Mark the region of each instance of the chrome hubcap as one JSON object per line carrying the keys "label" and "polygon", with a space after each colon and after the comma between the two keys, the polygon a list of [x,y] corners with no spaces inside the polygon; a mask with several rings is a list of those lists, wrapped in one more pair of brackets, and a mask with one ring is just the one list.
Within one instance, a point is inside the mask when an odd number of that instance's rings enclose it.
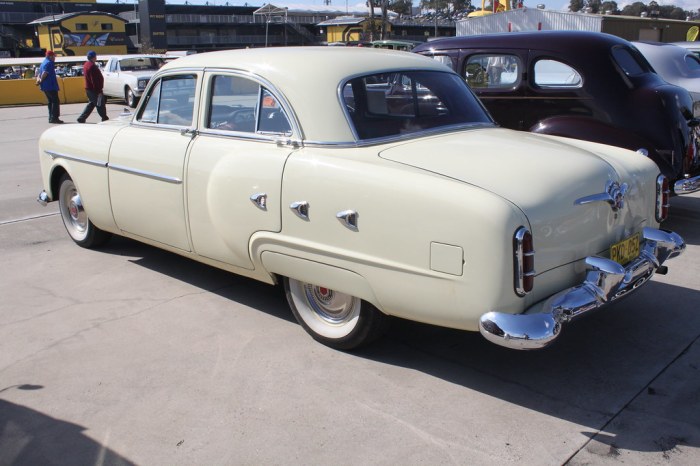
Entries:
{"label": "chrome hubcap", "polygon": [[355,315],[357,306],[355,297],[323,287],[308,284],[304,284],[304,292],[306,299],[313,310],[322,320],[335,325],[343,324],[351,320]]}

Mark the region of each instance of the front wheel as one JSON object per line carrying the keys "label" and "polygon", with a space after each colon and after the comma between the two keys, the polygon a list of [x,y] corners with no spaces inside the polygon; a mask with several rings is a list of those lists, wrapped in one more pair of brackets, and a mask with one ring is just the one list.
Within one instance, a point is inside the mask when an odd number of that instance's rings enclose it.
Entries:
{"label": "front wheel", "polygon": [[327,288],[284,277],[285,292],[288,303],[295,317],[302,327],[316,340],[330,347],[341,350],[352,350],[367,344],[379,337],[386,327],[388,317],[370,304],[356,297]]}
{"label": "front wheel", "polygon": [[138,100],[133,91],[131,88],[126,88],[125,93],[125,99],[128,106],[134,109],[137,105]]}
{"label": "front wheel", "polygon": [[83,207],[81,197],[72,179],[65,173],[60,180],[59,195],[59,208],[64,225],[68,233],[75,243],[82,247],[89,248],[97,247],[105,243],[112,235],[95,227],[89,219]]}

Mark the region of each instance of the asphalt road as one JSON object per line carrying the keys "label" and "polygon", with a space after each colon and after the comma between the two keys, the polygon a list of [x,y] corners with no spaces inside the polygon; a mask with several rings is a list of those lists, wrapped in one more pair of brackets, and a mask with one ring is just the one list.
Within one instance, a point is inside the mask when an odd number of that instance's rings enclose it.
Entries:
{"label": "asphalt road", "polygon": [[[294,322],[279,289],[214,269],[127,239],[116,238],[103,250],[77,248],[65,233],[55,203],[41,208],[34,200],[41,189],[36,139],[48,125],[45,107],[0,108],[0,465],[140,464],[157,465],[302,464],[306,465],[395,464],[700,464],[700,194],[672,200],[671,219],[664,225],[687,239],[687,253],[669,263],[669,274],[656,277],[635,295],[568,328],[557,346],[538,352],[517,352],[491,345],[479,335],[396,320],[385,339],[358,353],[337,352],[316,343]],[[74,123],[83,105],[65,105],[62,119]],[[124,105],[109,104],[109,115],[115,117]]]}

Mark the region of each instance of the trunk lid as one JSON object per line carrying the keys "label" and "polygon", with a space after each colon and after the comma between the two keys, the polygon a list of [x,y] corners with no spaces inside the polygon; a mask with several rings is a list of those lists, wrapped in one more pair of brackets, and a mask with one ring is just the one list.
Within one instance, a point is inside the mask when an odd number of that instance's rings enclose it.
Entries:
{"label": "trunk lid", "polygon": [[[625,173],[620,173],[600,155],[557,139],[503,129],[489,128],[437,136],[403,143],[382,151],[379,156],[385,159],[422,169],[474,185],[498,195],[517,206],[527,216],[534,239],[536,272],[540,273],[583,258],[589,255],[605,254],[611,245],[636,233],[644,226],[650,226],[649,207],[655,191],[650,190],[648,176],[629,176]],[[611,183],[628,184],[623,207],[615,211],[609,202],[599,201],[581,203],[582,199],[598,194],[603,194]],[[599,151],[607,150],[608,146],[592,145]],[[610,147],[610,152],[621,151]]]}

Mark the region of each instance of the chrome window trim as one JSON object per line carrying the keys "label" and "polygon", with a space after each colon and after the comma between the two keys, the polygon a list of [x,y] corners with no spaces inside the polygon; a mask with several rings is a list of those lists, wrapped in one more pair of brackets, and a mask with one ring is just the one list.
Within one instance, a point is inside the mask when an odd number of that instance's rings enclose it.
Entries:
{"label": "chrome window trim", "polygon": [[108,162],[106,162],[74,156],[56,152],[47,150],[43,151],[48,155],[54,160],[59,159],[63,159],[95,166],[104,167],[108,167]]}
{"label": "chrome window trim", "polygon": [[[136,126],[154,127],[175,128],[193,127],[197,124],[201,110],[199,104],[202,86],[203,72],[202,68],[181,68],[183,69],[169,70],[162,73],[157,73],[150,78],[146,87],[141,92],[142,97],[137,108],[135,109],[133,117],[130,124]],[[146,102],[151,89],[156,85],[164,78],[169,78],[179,76],[177,75],[190,76],[195,76],[195,85],[192,120],[189,125],[168,125],[156,122],[145,122],[140,120],[142,113],[143,102]],[[160,111],[160,97],[159,99],[157,113]]]}
{"label": "chrome window trim", "polygon": [[352,141],[317,141],[307,140],[303,141],[305,146],[317,146],[340,148],[368,147],[412,140],[432,136],[486,128],[495,128],[499,126],[494,123],[490,123],[481,122],[477,123],[467,123],[427,129],[418,132],[401,135],[393,135],[380,138]]}
{"label": "chrome window trim", "polygon": [[[385,143],[386,142],[407,140],[413,138],[453,131],[458,128],[471,128],[475,125],[493,127],[498,126],[494,123],[485,123],[481,122],[471,123],[466,123],[422,130],[405,135],[394,135],[370,139],[360,139],[357,133],[343,96],[343,88],[352,80],[361,77],[387,73],[425,72],[426,71],[456,75],[464,82],[467,89],[474,97],[477,103],[491,119],[490,115],[486,110],[483,104],[470,88],[459,74],[446,67],[444,70],[433,69],[403,68],[392,68],[384,70],[375,70],[370,73],[358,73],[347,77],[341,81],[337,89],[337,97],[341,108],[345,116],[346,121],[355,139],[354,147],[363,147]],[[307,141],[307,145],[312,144]]]}
{"label": "chrome window trim", "polygon": [[148,178],[173,184],[182,184],[182,180],[180,178],[163,175],[143,170],[136,169],[120,165],[109,164],[107,168],[117,171],[125,173],[132,174],[139,176]]}
{"label": "chrome window trim", "polygon": [[[266,88],[275,98],[281,106],[289,122],[292,129],[292,134],[287,136],[293,139],[303,140],[303,133],[296,114],[286,97],[279,89],[266,79],[254,73],[242,70],[222,68],[205,68],[202,83],[202,90],[206,86],[207,92],[211,90],[211,81],[217,75],[237,76],[252,80],[256,82],[262,87]],[[204,127],[209,115],[208,115],[210,99],[210,94],[203,95],[204,106],[200,112],[201,119],[199,121],[201,133],[209,132],[218,130]],[[256,116],[256,133],[249,133],[221,130],[219,130],[222,135],[254,134],[262,136],[266,139],[271,139],[286,133],[278,133],[266,134],[257,132],[257,113]]]}

